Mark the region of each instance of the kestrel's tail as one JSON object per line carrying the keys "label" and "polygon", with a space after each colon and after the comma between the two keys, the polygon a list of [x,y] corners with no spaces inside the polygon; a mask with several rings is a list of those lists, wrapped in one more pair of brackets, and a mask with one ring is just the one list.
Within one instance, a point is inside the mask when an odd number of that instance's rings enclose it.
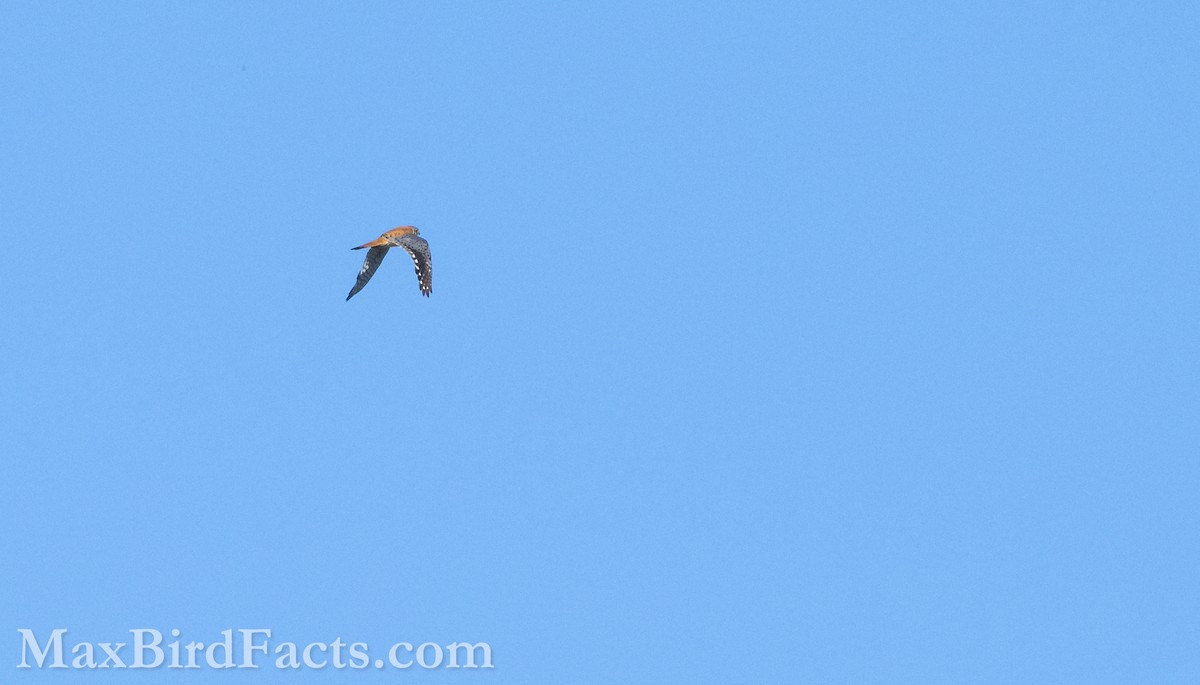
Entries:
{"label": "kestrel's tail", "polygon": [[365,248],[384,247],[391,246],[387,239],[381,236],[380,238],[356,247],[352,248],[352,250],[364,249]]}

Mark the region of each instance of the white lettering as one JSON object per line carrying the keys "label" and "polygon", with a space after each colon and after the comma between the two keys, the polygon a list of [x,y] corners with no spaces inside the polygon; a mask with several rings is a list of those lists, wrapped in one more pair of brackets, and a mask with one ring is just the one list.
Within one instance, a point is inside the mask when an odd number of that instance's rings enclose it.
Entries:
{"label": "white lettering", "polygon": [[[417,661],[421,667],[428,669],[437,668],[441,663],[443,659],[443,654],[441,646],[430,642],[420,644],[416,651]],[[427,647],[431,647],[435,650],[436,658],[432,664],[426,662],[425,655]]]}
{"label": "white lettering", "polygon": [[31,629],[18,629],[18,633],[23,636],[21,661],[16,668],[32,668],[27,660],[27,653],[31,651],[34,661],[38,668],[42,668],[48,652],[53,651],[53,659],[49,668],[68,668],[62,659],[62,635],[68,631],[60,628],[52,631],[49,641],[44,648],[40,648],[38,643]]}
{"label": "white lettering", "polygon": [[[159,646],[162,640],[162,634],[154,629],[134,629],[130,631],[134,637],[134,659],[133,668],[155,668],[163,663],[165,656],[163,651]],[[153,650],[154,656],[153,662],[147,663],[144,658],[146,650]],[[148,634],[153,637],[153,641],[147,645],[144,637]]]}
{"label": "white lettering", "polygon": [[271,638],[271,630],[267,629],[240,629],[243,639],[243,660],[239,667],[242,668],[259,668],[254,662],[253,655],[255,651],[260,651],[265,656],[268,652],[268,646],[266,642],[259,644],[254,643],[254,635],[259,634],[266,638]]}
{"label": "white lettering", "polygon": [[317,662],[312,659],[312,651],[315,649],[323,653],[327,650],[326,644],[318,642],[308,644],[303,651],[303,659],[306,666],[315,669],[320,669],[325,667],[329,663],[325,660]]}
{"label": "white lettering", "polygon": [[[485,642],[475,643],[452,643],[446,646],[449,653],[449,661],[446,668],[460,668],[457,659],[458,654],[457,650],[461,647],[466,649],[466,656],[467,662],[464,668],[493,668],[491,649],[489,644]],[[483,664],[478,666],[475,662],[475,649],[482,649],[483,659]]]}
{"label": "white lettering", "polygon": [[[205,659],[209,667],[216,669],[219,668],[234,668],[232,628],[220,632],[224,639],[220,642],[211,643],[205,651]],[[218,661],[215,655],[218,648],[224,651],[224,660]]]}
{"label": "white lettering", "polygon": [[405,642],[400,642],[393,645],[389,651],[388,658],[391,665],[396,668],[405,669],[411,667],[413,663],[412,660],[405,662],[400,662],[397,657],[398,648],[403,647],[407,652],[411,654],[413,650],[413,646],[409,643]]}
{"label": "white lettering", "polygon": [[117,653],[120,650],[126,646],[126,643],[117,643],[114,648],[111,643],[98,643],[107,656],[103,662],[97,667],[104,668],[114,667],[117,668],[126,668],[126,665]]}
{"label": "white lettering", "polygon": [[364,643],[360,642],[356,642],[349,645],[349,650],[351,662],[350,664],[351,668],[359,669],[366,668],[369,664],[369,657],[367,652],[368,646]]}
{"label": "white lettering", "polygon": [[93,669],[98,666],[94,658],[94,649],[92,644],[87,642],[82,642],[74,646],[71,650],[72,654],[78,654],[72,661],[72,667],[77,669],[86,668]]}
{"label": "white lettering", "polygon": [[282,669],[284,668],[299,669],[300,665],[297,659],[297,645],[292,642],[284,642],[276,647],[274,653],[278,656],[275,662],[276,668]]}

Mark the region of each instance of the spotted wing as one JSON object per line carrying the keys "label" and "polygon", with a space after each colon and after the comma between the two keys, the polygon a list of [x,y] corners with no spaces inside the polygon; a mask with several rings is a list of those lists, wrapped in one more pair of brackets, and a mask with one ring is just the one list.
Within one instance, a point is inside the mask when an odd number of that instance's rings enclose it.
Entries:
{"label": "spotted wing", "polygon": [[412,234],[406,234],[395,239],[393,243],[407,251],[413,261],[420,291],[424,296],[430,296],[432,289],[432,270],[431,255],[427,241],[419,236]]}
{"label": "spotted wing", "polygon": [[389,247],[383,246],[370,248],[358,275],[356,282],[346,298],[347,301],[365,287],[385,257]]}

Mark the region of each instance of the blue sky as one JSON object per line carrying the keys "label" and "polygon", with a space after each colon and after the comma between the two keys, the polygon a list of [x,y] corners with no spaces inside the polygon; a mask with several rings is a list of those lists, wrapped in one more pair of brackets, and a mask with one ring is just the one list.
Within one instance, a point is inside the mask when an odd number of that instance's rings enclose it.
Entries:
{"label": "blue sky", "polygon": [[[20,661],[20,629],[69,628],[69,640],[118,641],[145,626],[207,643],[227,628],[271,628],[274,642],[361,641],[382,652],[393,642],[487,641],[494,649],[494,671],[198,671],[192,681],[655,682],[1194,682],[1200,674],[1198,335],[1199,12],[1187,2],[1138,7],[1112,3],[622,3],[5,3],[0,27],[0,220],[6,244],[0,278],[0,360],[1,669]],[[363,254],[348,250],[399,224],[417,224],[433,249],[434,296],[421,298],[408,259],[393,254],[362,293],[345,303]],[[89,671],[92,682],[173,682],[178,672]],[[11,672],[20,681],[51,680],[51,671]]]}

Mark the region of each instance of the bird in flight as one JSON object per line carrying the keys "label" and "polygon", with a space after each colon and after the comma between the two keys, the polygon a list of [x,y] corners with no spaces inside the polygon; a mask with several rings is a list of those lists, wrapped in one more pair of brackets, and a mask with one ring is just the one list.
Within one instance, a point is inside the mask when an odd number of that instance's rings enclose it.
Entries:
{"label": "bird in flight", "polygon": [[427,241],[420,237],[418,228],[411,226],[401,226],[383,233],[378,239],[353,248],[355,250],[369,248],[355,284],[347,296],[347,301],[364,288],[375,272],[391,247],[402,247],[409,255],[413,261],[420,291],[424,296],[429,296],[432,288],[431,255]]}

